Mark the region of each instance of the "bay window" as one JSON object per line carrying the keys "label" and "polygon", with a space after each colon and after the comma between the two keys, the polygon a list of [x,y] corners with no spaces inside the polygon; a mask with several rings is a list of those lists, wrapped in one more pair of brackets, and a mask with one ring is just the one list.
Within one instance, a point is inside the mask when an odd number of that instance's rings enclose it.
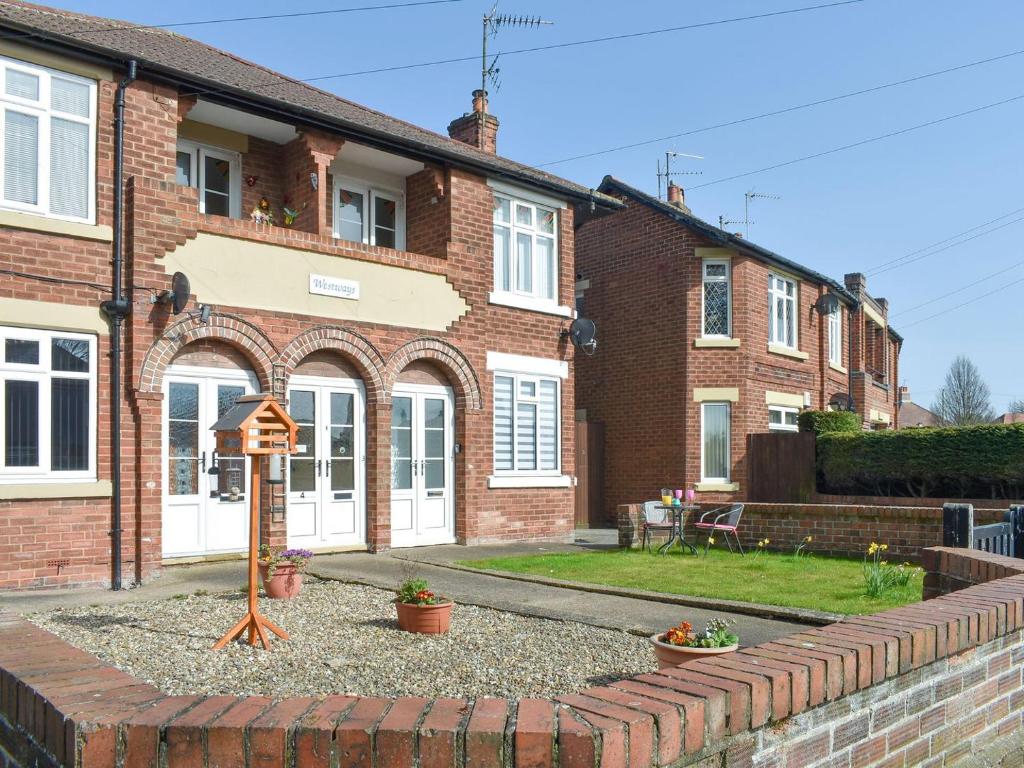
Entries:
{"label": "bay window", "polygon": [[702,281],[703,285],[702,298],[703,309],[702,316],[702,337],[710,337],[729,338],[731,333],[730,261],[722,259],[705,259],[702,263]]}
{"label": "bay window", "polygon": [[73,221],[92,223],[95,217],[96,82],[84,78],[12,59],[0,57],[0,140],[2,144],[2,186],[0,190],[0,205],[5,208]]}
{"label": "bay window", "polygon": [[376,188],[357,180],[340,177],[336,177],[334,183],[334,237],[347,241],[403,250],[405,246],[405,224],[404,197],[400,192]]}
{"label": "bay window", "polygon": [[180,185],[199,189],[199,213],[236,218],[241,217],[241,159],[238,153],[179,139],[177,146],[176,165],[176,182]]}
{"label": "bay window", "polygon": [[842,305],[838,305],[828,316],[829,361],[834,366],[842,366]]}
{"label": "bay window", "polygon": [[96,337],[90,335],[9,327],[0,327],[0,438],[0,482],[53,481],[95,478],[96,408]]}
{"label": "bay window", "polygon": [[796,306],[797,286],[794,280],[769,273],[769,344],[796,349],[797,345],[797,318]]}
{"label": "bay window", "polygon": [[495,192],[493,216],[494,250],[494,290],[498,297],[521,297],[555,305],[558,298],[558,275],[557,244],[558,214],[556,209]]}
{"label": "bay window", "polygon": [[768,427],[770,431],[798,431],[798,425],[799,409],[794,407],[778,406],[768,406]]}
{"label": "bay window", "polygon": [[730,402],[703,402],[701,406],[701,474],[702,482],[721,483],[728,483],[730,479]]}
{"label": "bay window", "polygon": [[494,474],[558,474],[560,470],[560,383],[558,379],[530,375],[495,373],[494,381]]}

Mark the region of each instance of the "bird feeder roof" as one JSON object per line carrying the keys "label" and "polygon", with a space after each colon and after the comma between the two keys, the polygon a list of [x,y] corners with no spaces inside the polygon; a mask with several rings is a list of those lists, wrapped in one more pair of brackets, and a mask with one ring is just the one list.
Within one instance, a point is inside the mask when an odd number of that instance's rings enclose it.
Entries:
{"label": "bird feeder roof", "polygon": [[293,450],[298,428],[287,412],[273,396],[268,394],[242,396],[210,429],[218,434],[218,442],[224,435],[234,435],[240,438],[237,442],[243,453],[289,453]]}

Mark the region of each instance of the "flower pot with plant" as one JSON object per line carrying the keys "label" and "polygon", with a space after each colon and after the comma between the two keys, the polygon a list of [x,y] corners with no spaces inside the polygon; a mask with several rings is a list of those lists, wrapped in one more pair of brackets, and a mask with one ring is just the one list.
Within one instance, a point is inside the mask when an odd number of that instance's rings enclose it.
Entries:
{"label": "flower pot with plant", "polygon": [[653,647],[661,669],[677,666],[702,657],[725,654],[737,650],[739,637],[730,631],[731,622],[716,618],[710,620],[702,633],[695,633],[691,624],[685,621],[663,633],[651,636],[650,641]]}
{"label": "flower pot with plant", "polygon": [[409,632],[429,634],[442,634],[449,630],[453,602],[431,591],[425,579],[408,579],[399,587],[395,601],[400,629]]}
{"label": "flower pot with plant", "polygon": [[304,571],[313,556],[312,551],[305,549],[272,549],[266,545],[262,545],[259,552],[258,566],[265,593],[271,599],[290,599],[295,597],[301,592]]}

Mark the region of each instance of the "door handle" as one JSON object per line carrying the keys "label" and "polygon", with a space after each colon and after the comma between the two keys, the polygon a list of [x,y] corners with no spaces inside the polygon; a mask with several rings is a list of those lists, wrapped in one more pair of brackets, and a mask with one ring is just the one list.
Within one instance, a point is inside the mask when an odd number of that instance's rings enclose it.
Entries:
{"label": "door handle", "polygon": [[322,474],[322,460],[317,460],[316,465],[317,477],[320,477]]}
{"label": "door handle", "polygon": [[202,451],[200,460],[201,466],[201,470],[205,473],[206,467],[206,451]]}
{"label": "door handle", "polygon": [[329,460],[325,460],[324,465],[325,463],[325,476],[329,478],[330,477],[331,465],[331,461]]}
{"label": "door handle", "polygon": [[425,476],[425,460],[421,459],[420,464],[420,473]]}
{"label": "door handle", "polygon": [[417,463],[415,459],[412,459],[411,462],[412,475],[415,476],[418,474],[417,469]]}

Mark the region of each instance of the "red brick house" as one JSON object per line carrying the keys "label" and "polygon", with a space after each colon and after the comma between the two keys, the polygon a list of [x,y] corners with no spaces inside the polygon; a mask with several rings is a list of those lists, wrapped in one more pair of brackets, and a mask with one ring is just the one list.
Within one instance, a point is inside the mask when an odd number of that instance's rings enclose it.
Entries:
{"label": "red brick house", "polygon": [[[266,487],[263,541],[327,550],[515,539],[565,539],[573,529],[573,349],[562,333],[573,317],[574,209],[618,205],[599,193],[496,155],[497,123],[481,99],[442,136],[336,97],[180,35],[18,2],[0,2],[1,81],[0,258],[0,588],[119,582],[152,577],[164,563],[233,553],[245,547],[246,476],[243,459],[217,455],[209,427],[240,395],[258,390],[276,394],[301,426],[299,453],[289,460],[285,483]],[[180,271],[191,281],[189,304],[176,314],[171,278]]]}
{"label": "red brick house", "polygon": [[620,200],[625,208],[581,216],[576,235],[578,310],[596,322],[602,344],[595,355],[576,358],[576,418],[604,424],[604,508],[609,520],[617,505],[655,498],[662,486],[695,486],[700,500],[744,498],[747,435],[772,430],[796,430],[800,410],[844,405],[850,393],[866,429],[897,426],[896,387],[901,339],[888,325],[886,300],[869,297],[863,275],[850,273],[843,284],[694,217],[683,201],[682,189],[670,187],[670,202],[661,201],[608,176],[599,190]]}

